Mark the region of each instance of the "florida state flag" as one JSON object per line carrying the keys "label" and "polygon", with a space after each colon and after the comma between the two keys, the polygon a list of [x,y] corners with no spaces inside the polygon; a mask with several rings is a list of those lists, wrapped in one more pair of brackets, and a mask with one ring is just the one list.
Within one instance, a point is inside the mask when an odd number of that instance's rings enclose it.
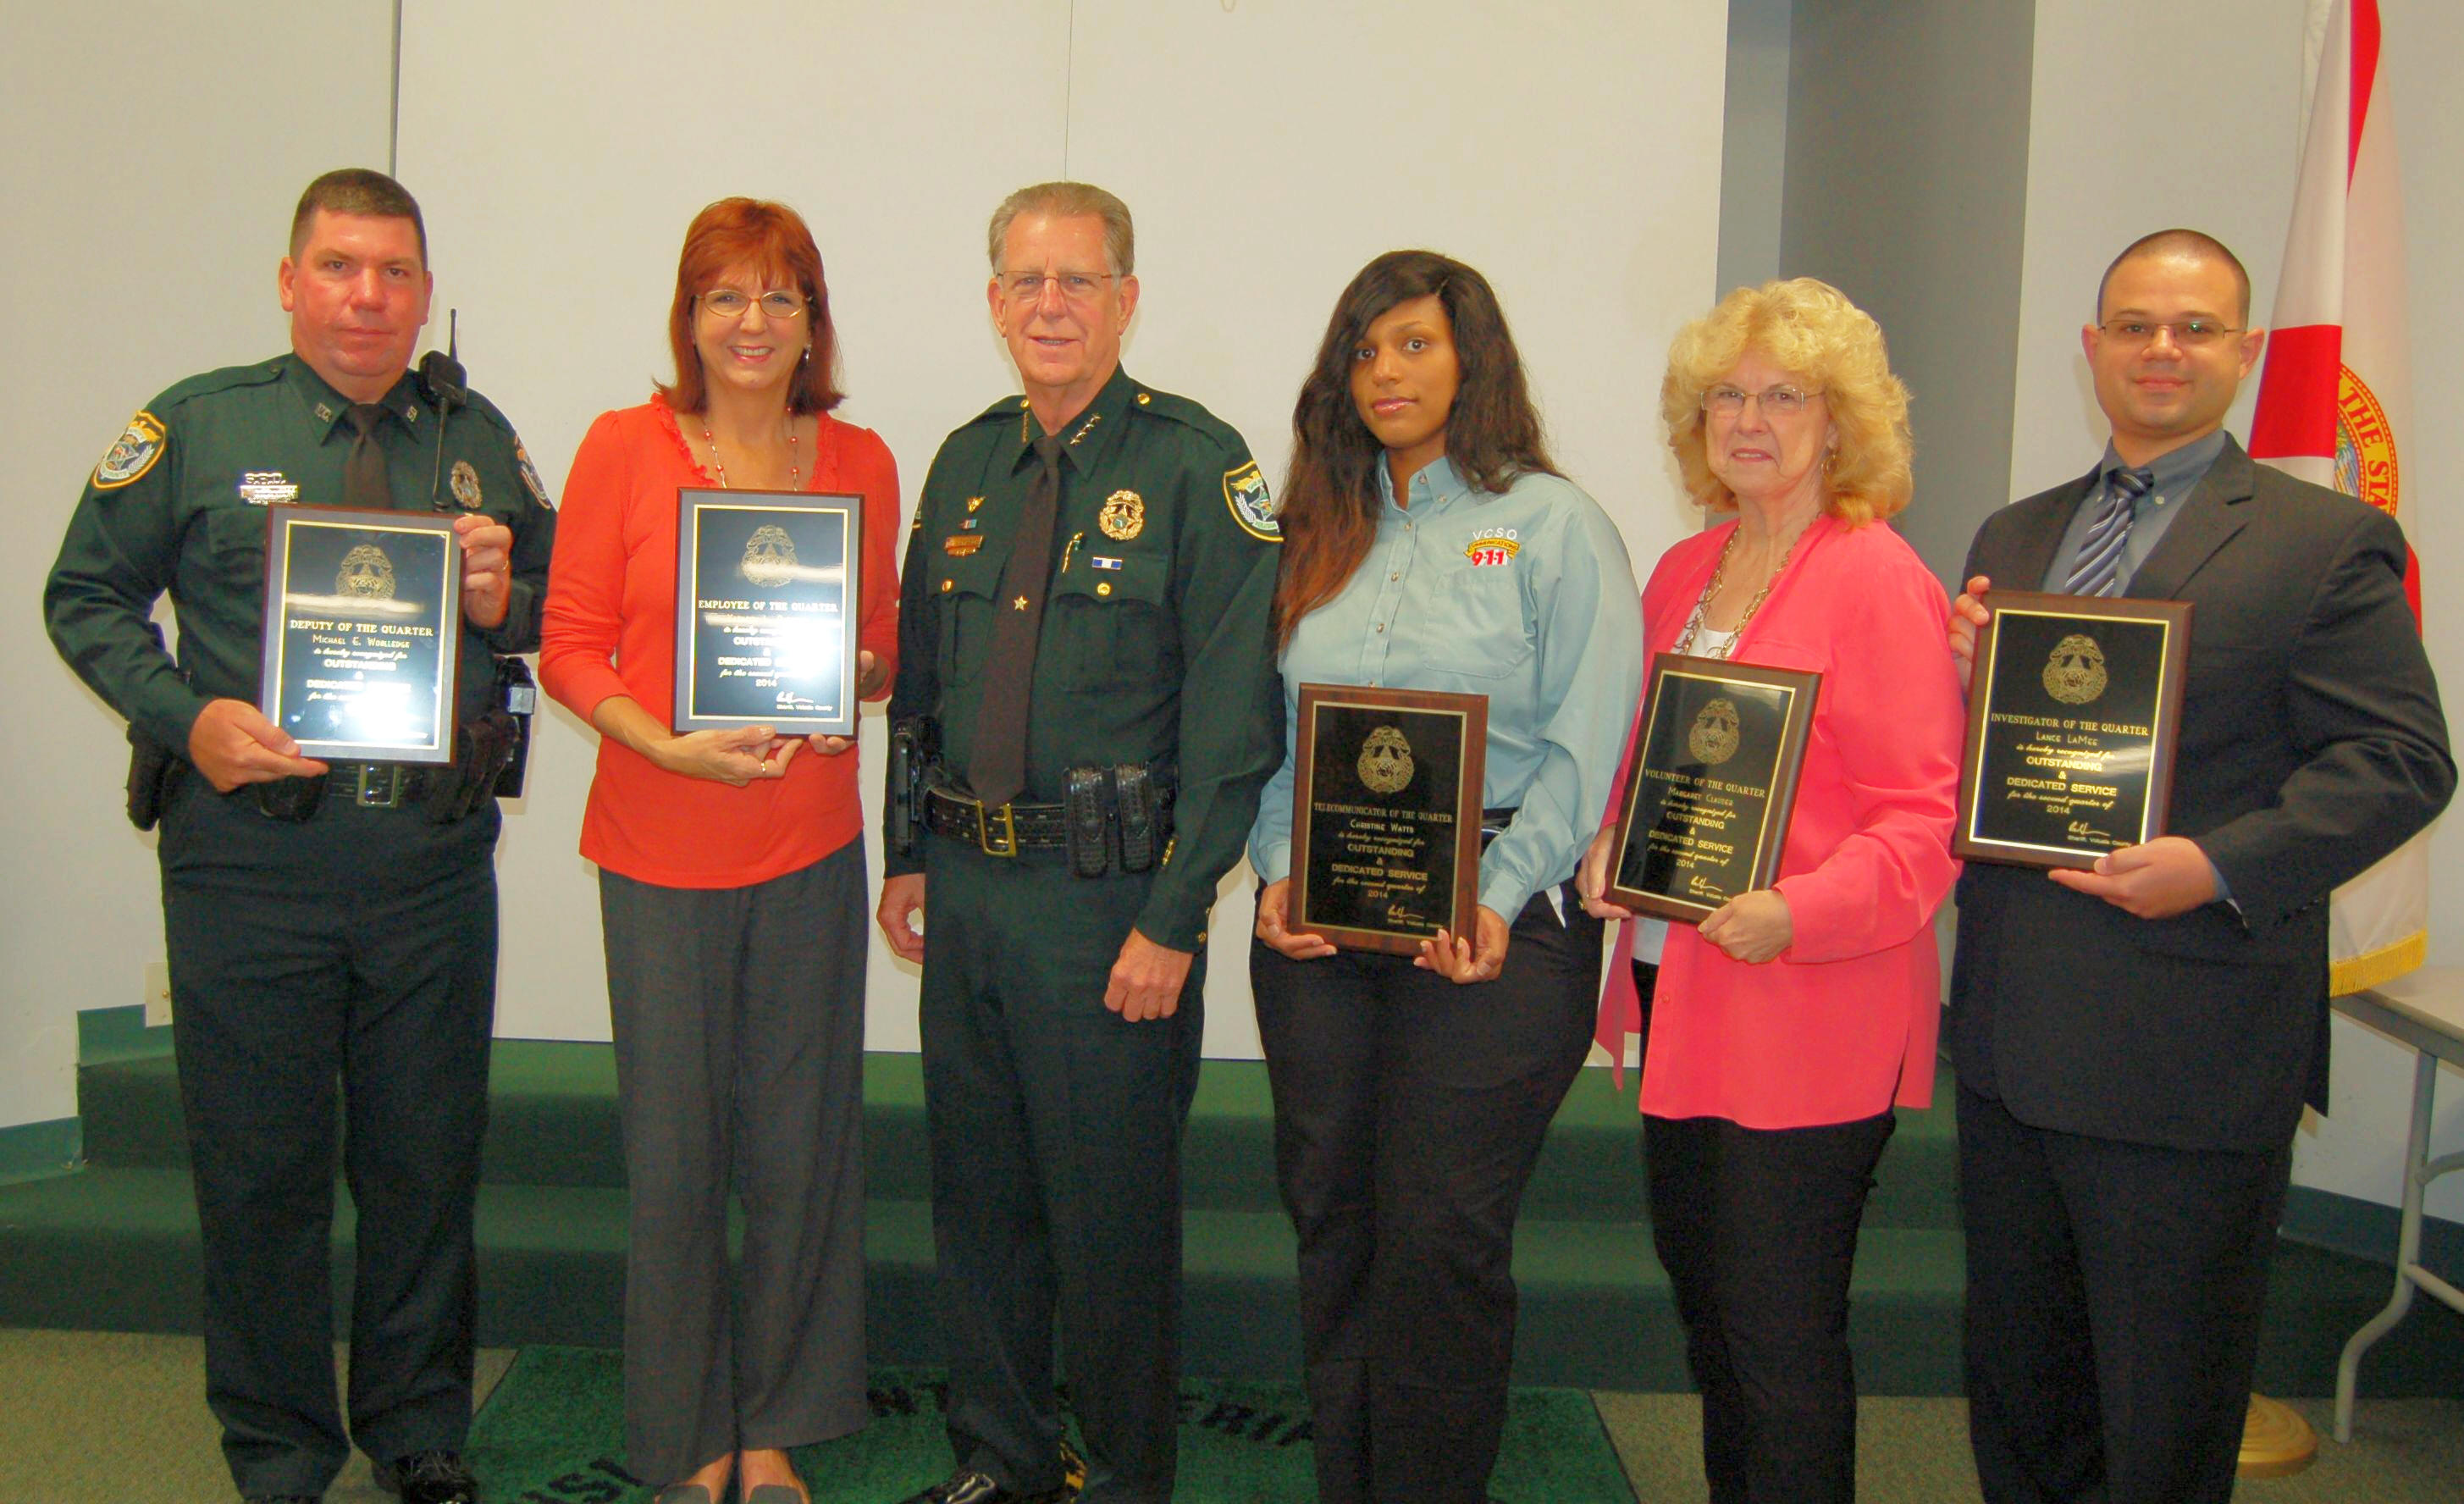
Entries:
{"label": "florida state flag", "polygon": [[[2377,0],[2314,0],[2311,31],[2318,56],[2295,201],[2249,452],[2297,476],[2353,495],[2407,524],[2401,445],[2411,431],[2401,205],[2397,156],[2380,66],[2382,36]],[[2340,995],[2374,986],[2421,965],[2426,946],[2427,832],[2336,892],[2331,906],[2331,986]],[[2417,623],[2421,612],[2419,562],[2408,546],[2406,586]]]}

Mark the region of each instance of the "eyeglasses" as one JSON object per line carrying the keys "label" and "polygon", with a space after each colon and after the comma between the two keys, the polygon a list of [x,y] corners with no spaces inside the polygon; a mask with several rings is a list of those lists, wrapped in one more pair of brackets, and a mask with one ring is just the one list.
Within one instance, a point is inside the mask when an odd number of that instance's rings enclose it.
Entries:
{"label": "eyeglasses", "polygon": [[807,302],[800,294],[786,291],[768,292],[755,299],[739,290],[722,287],[702,295],[698,299],[699,305],[709,313],[726,320],[740,319],[757,300],[765,318],[776,320],[791,320],[804,314]]}
{"label": "eyeglasses", "polygon": [[1094,298],[1104,282],[1113,278],[1114,274],[1095,274],[1066,272],[1049,275],[1032,272],[1002,272],[999,279],[1004,295],[1011,302],[1024,303],[1039,300],[1046,283],[1057,285],[1065,300],[1071,303],[1084,303]]}
{"label": "eyeglasses", "polygon": [[2186,349],[2196,349],[2211,345],[2227,337],[2244,332],[2243,328],[2228,327],[2213,320],[2194,320],[2173,322],[2162,322],[2139,319],[2118,319],[2101,322],[2099,326],[2106,336],[2128,349],[2139,349],[2150,344],[2161,331],[2168,333],[2175,346]]}
{"label": "eyeglasses", "polygon": [[1739,416],[1749,400],[1756,401],[1765,416],[1790,417],[1800,413],[1812,400],[1822,395],[1820,390],[1810,391],[1792,386],[1776,386],[1758,392],[1749,392],[1727,384],[1711,387],[1704,393],[1701,406],[1705,412],[1724,417]]}

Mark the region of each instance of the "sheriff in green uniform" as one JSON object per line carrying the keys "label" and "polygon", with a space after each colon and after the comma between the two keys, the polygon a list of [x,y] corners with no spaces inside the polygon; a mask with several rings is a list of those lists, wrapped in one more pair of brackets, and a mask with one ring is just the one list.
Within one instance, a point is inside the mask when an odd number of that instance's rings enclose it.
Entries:
{"label": "sheriff in green uniform", "polygon": [[1168,1500],[1175,1468],[1180,1249],[1179,1144],[1198,1069],[1206,915],[1280,754],[1280,697],[1267,628],[1279,542],[1265,487],[1239,434],[1194,403],[1137,384],[1119,368],[1119,342],[1137,302],[1128,210],[1086,184],[1046,184],[1014,193],[991,221],[989,302],[1026,388],[951,434],[935,458],[918,504],[905,564],[888,876],[878,917],[893,950],[923,964],[921,1022],[956,1474],[911,1504],[994,1504],[1068,1499],[1077,1467],[1061,1450],[1051,1347],[1057,1304],[1072,1404],[1088,1451],[1082,1497],[1089,1504]]}
{"label": "sheriff in green uniform", "polygon": [[[142,409],[98,466],[73,516],[44,599],[52,639],[81,678],[168,761],[162,779],[132,780],[132,808],[157,803],[177,1058],[202,1230],[208,1395],[238,1491],[249,1499],[316,1499],[358,1443],[385,1483],[413,1504],[473,1500],[476,1488],[459,1460],[472,1403],[473,1222],[496,958],[495,769],[470,749],[507,743],[492,654],[536,647],[554,516],[512,429],[483,399],[447,412],[405,368],[430,303],[424,230],[411,197],[383,174],[349,168],[319,178],[302,196],[277,282],[291,320],[293,353],[181,382]],[[257,710],[269,507],[287,505],[442,507],[455,514],[463,581],[457,718],[466,756],[452,768],[317,763]],[[333,1391],[328,1259],[339,1079],[346,1175],[358,1215],[347,1432]],[[167,590],[180,627],[176,661],[149,616]]]}

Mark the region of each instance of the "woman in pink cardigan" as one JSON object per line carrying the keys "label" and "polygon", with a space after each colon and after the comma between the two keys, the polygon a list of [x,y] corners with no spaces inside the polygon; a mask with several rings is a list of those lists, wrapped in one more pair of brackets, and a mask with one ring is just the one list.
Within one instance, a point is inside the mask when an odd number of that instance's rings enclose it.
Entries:
{"label": "woman in pink cardigan", "polygon": [[1963,698],[1945,643],[1946,591],[1884,520],[1911,498],[1906,388],[1892,375],[1876,322],[1826,283],[1802,278],[1736,291],[1676,339],[1661,396],[1667,435],[1694,500],[1736,519],[1681,542],[1661,557],[1642,594],[1646,648],[1820,673],[1822,678],[1777,881],[1733,900],[1694,927],[1645,921],[1601,897],[1612,854],[1607,829],[1593,842],[1578,878],[1590,913],[1625,921],[1601,1016],[1600,1041],[1621,1058],[1625,1032],[1647,1031],[1640,1100],[1655,1249],[1670,1275],[1704,1410],[1705,1464],[1714,1504],[1853,1499],[1855,1391],[1846,1334],[1847,1292],[1863,1205],[1899,1107],[1924,1108],[1931,1097],[1940,991],[1931,918],[1957,873],[1948,849],[1963,725]]}

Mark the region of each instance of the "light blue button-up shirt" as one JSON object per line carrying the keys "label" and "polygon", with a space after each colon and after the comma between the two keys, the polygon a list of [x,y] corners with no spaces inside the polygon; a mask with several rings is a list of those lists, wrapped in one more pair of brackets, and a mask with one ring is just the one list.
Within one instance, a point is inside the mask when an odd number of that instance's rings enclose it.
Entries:
{"label": "light blue button-up shirt", "polygon": [[1376,466],[1381,507],[1374,543],[1342,590],[1301,621],[1280,663],[1287,704],[1285,763],[1265,787],[1250,841],[1251,863],[1268,883],[1289,876],[1295,772],[1292,754],[1300,684],[1309,682],[1480,694],[1487,697],[1487,737],[1483,806],[1517,811],[1481,858],[1479,901],[1511,924],[1533,894],[1572,876],[1607,807],[1640,689],[1643,658],[1639,594],[1621,535],[1598,505],[1574,483],[1547,474],[1525,474],[1501,495],[1475,491],[1441,458],[1423,468],[1410,482],[1408,508],[1397,504],[1386,466]]}

